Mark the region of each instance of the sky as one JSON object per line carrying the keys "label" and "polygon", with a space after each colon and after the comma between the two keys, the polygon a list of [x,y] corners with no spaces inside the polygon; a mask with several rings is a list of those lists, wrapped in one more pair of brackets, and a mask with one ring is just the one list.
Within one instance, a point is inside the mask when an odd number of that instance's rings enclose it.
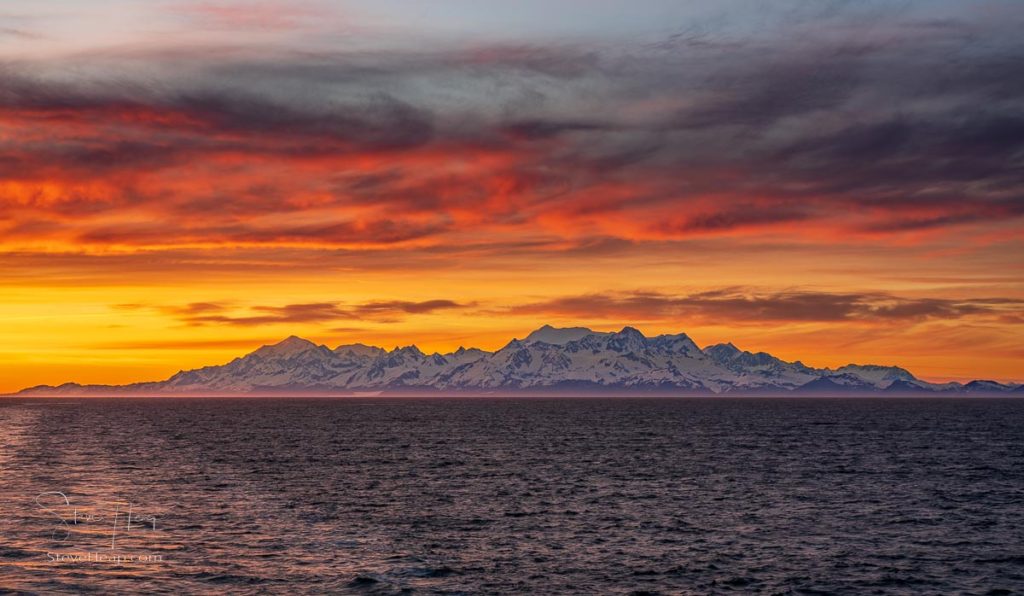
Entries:
{"label": "sky", "polygon": [[445,352],[464,345],[493,350],[543,324],[615,330],[629,324],[648,334],[686,332],[700,345],[724,342],[817,366],[900,364],[925,380],[1024,380],[1024,36],[1024,4],[1016,1],[846,1],[632,0],[410,1],[51,0],[37,3],[0,1],[0,392],[48,382],[118,383],[162,379],[181,369],[217,364],[293,333],[332,346],[356,342]]}

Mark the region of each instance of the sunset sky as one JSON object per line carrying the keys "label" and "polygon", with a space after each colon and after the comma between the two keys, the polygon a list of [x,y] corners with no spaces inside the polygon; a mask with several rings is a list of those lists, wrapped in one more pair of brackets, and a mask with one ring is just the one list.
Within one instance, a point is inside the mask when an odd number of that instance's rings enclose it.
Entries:
{"label": "sunset sky", "polygon": [[923,379],[1024,381],[1024,5],[1008,1],[519,0],[335,1],[50,0],[0,3],[0,393],[46,382],[121,383],[165,378],[178,370],[219,363],[292,334],[329,344],[417,345],[426,352],[470,345],[493,350],[545,323],[611,330],[630,324],[649,334],[686,331],[701,346],[725,341],[820,367],[857,363],[901,364]]}

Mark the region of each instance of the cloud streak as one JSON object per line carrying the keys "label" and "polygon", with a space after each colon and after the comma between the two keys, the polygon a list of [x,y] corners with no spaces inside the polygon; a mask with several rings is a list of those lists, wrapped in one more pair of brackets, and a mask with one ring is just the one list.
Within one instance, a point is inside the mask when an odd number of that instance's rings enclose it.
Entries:
{"label": "cloud streak", "polygon": [[[378,301],[347,305],[332,302],[301,303],[278,306],[258,305],[240,309],[230,304],[211,302],[199,302],[178,306],[159,307],[159,310],[190,326],[220,325],[250,327],[278,324],[326,323],[345,320],[371,320],[375,322],[395,322],[409,315],[422,315],[445,311],[466,309],[473,305],[444,299],[421,301]],[[141,305],[126,304],[119,307],[126,309],[147,308]]]}
{"label": "cloud streak", "polygon": [[686,295],[673,295],[656,292],[615,293],[569,296],[511,307],[507,311],[512,314],[579,318],[596,317],[629,321],[677,319],[693,322],[727,324],[769,324],[811,322],[839,323],[844,322],[903,323],[907,324],[938,319],[949,321],[976,316],[1003,317],[1024,314],[1024,300],[1012,298],[990,298],[957,300],[945,298],[911,298],[882,293],[836,293],[809,291],[761,292],[740,288],[729,288]]}

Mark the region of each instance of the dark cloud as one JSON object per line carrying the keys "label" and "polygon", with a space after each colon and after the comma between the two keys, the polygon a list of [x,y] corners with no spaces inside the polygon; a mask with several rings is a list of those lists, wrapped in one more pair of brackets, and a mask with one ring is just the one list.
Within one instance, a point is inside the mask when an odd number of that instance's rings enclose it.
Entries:
{"label": "dark cloud", "polygon": [[[433,128],[431,114],[382,91],[361,93],[359,98],[344,102],[321,97],[314,99],[272,99],[257,89],[187,84],[171,89],[142,82],[71,81],[30,75],[31,66],[16,67],[8,65],[0,82],[0,106],[22,116],[60,124],[62,120],[98,124],[138,126],[160,132],[189,133],[192,137],[170,139],[191,146],[218,147],[217,135],[233,134],[247,139],[260,138],[278,148],[282,141],[330,142],[330,151],[355,150],[391,150],[419,145],[430,140]],[[258,152],[268,147],[252,146],[251,150]],[[116,143],[122,140],[114,137],[106,140]],[[297,150],[293,144],[284,150]]]}
{"label": "dark cloud", "polygon": [[[400,243],[427,238],[434,240],[471,228],[552,229],[551,222],[594,223],[624,220],[632,225],[589,226],[629,242],[779,228],[881,235],[919,232],[1018,219],[1024,211],[1024,79],[1017,74],[1024,50],[1017,25],[1024,24],[1024,11],[1012,11],[999,23],[967,9],[959,19],[917,20],[877,4],[848,21],[852,4],[814,14],[815,29],[803,30],[798,19],[777,35],[734,37],[696,30],[655,44],[466,45],[421,51],[281,52],[254,51],[87,56],[70,65],[10,61],[0,67],[0,107],[13,131],[0,144],[0,181],[17,181],[21,196],[0,196],[0,209],[14,235],[67,236],[84,244],[251,243]],[[263,216],[325,208],[375,210],[359,222],[335,214],[308,220],[280,218],[267,225]],[[101,220],[126,208],[179,222],[177,229]],[[45,230],[32,222],[59,221]]]}
{"label": "dark cloud", "polygon": [[670,122],[675,127],[683,129],[738,128],[753,132],[761,131],[785,118],[806,116],[821,111],[838,109],[852,97],[861,83],[859,72],[861,65],[857,57],[834,49],[828,57],[812,54],[771,52],[755,61],[757,69],[746,72],[739,70],[711,76],[709,81],[716,92],[708,99],[679,111]]}
{"label": "dark cloud", "polygon": [[[189,325],[214,325],[255,326],[280,323],[326,323],[332,321],[370,319],[380,322],[394,321],[409,315],[429,314],[445,310],[465,309],[473,305],[445,299],[422,301],[378,301],[359,304],[344,304],[328,302],[291,304],[282,306],[256,306],[240,309],[229,304],[206,302],[192,303],[181,306],[161,307],[160,310],[177,318]],[[121,307],[135,307],[138,305],[121,305]]]}
{"label": "dark cloud", "polygon": [[[982,219],[1014,215],[997,208],[991,212],[987,207],[1007,199],[1006,194],[1024,181],[1024,105],[1022,101],[1020,115],[974,113],[970,115],[945,113],[934,119],[904,117],[870,124],[857,124],[821,135],[811,135],[786,147],[779,154],[779,176],[809,183],[817,181],[811,188],[828,195],[837,196],[848,202],[878,206],[939,205],[950,202],[979,207]],[[941,189],[942,195],[936,196],[935,189]]]}
{"label": "dark cloud", "polygon": [[533,139],[542,139],[554,137],[568,132],[592,132],[612,130],[618,127],[606,122],[592,121],[573,121],[569,120],[561,121],[536,119],[508,123],[504,125],[504,132],[514,138]]}
{"label": "dark cloud", "polygon": [[201,302],[197,302],[177,307],[167,307],[163,310],[177,316],[186,317],[204,316],[213,313],[220,313],[226,311],[229,306],[221,303]]}
{"label": "dark cloud", "polygon": [[761,206],[737,204],[721,209],[695,214],[680,221],[668,220],[655,224],[651,229],[663,235],[675,235],[695,231],[720,231],[801,221],[810,218],[810,213],[802,208],[784,205],[770,206]]}
{"label": "dark cloud", "polygon": [[377,314],[391,314],[395,313],[418,314],[423,314],[441,310],[465,308],[467,305],[450,300],[441,299],[418,302],[397,301],[372,302],[350,307],[350,311],[359,316],[371,316]]}
{"label": "dark cloud", "polygon": [[335,105],[329,103],[303,108],[269,101],[254,94],[218,92],[186,95],[169,99],[169,108],[198,119],[203,126],[248,135],[295,136],[310,140],[327,139],[362,150],[398,149],[418,145],[428,141],[432,134],[431,116],[425,112],[382,92],[373,93],[360,103]]}
{"label": "dark cloud", "polygon": [[25,40],[34,39],[39,39],[41,36],[36,33],[27,30],[9,27],[0,27],[0,37],[7,36]]}
{"label": "dark cloud", "polygon": [[953,320],[976,315],[1002,316],[1024,312],[1024,300],[1006,298],[953,300],[936,298],[909,298],[880,293],[836,293],[801,291],[759,293],[738,288],[726,289],[679,296],[653,292],[594,294],[564,297],[542,302],[511,307],[507,311],[513,314],[550,315],[585,318],[600,317],[621,320],[660,320],[670,318],[692,318],[725,324],[749,322],[758,323],[801,322],[886,321],[910,323],[930,319]]}

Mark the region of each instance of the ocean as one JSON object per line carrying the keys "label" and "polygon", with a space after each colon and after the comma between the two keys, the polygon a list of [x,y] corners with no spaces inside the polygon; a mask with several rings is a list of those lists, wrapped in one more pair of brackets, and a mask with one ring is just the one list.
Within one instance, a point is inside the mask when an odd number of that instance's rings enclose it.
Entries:
{"label": "ocean", "polygon": [[1005,594],[1024,591],[1024,400],[970,399],[193,399],[9,399],[0,401],[0,591],[40,593],[436,594],[942,593]]}

